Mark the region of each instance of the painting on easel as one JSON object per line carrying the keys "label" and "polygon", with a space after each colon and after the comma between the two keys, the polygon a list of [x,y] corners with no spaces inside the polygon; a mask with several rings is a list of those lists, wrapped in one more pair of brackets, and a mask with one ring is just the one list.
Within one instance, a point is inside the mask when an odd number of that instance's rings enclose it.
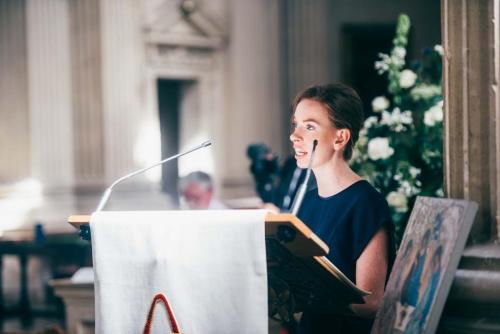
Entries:
{"label": "painting on easel", "polygon": [[469,201],[423,197],[418,197],[411,215],[387,285],[383,301],[378,312],[371,333],[434,333],[436,329],[474,218],[477,211],[477,204]]}

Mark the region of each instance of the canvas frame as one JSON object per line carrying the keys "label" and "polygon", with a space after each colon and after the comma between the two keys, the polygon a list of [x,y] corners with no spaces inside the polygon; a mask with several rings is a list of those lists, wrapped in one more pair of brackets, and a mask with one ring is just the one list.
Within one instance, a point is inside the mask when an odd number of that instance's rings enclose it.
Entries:
{"label": "canvas frame", "polygon": [[371,333],[435,333],[462,254],[478,207],[476,203],[470,201],[450,199],[425,197],[419,196],[416,200],[406,230],[387,284],[385,294],[374,323]]}

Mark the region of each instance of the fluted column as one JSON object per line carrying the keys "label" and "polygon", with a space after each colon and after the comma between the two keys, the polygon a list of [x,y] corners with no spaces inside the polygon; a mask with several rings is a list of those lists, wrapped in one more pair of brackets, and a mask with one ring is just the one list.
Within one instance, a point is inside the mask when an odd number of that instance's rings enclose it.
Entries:
{"label": "fluted column", "polygon": [[[132,0],[101,0],[100,5],[101,31],[101,46],[103,89],[103,111],[105,151],[104,156],[106,163],[106,179],[110,181],[129,172],[135,168],[142,167],[138,157],[145,153],[136,150],[148,150],[152,147],[138,147],[141,140],[140,131],[143,127],[144,111],[141,104],[143,85],[143,79],[141,73],[143,63],[141,55],[144,45],[141,40],[140,30],[141,26],[139,19],[140,11],[140,2]],[[129,184],[140,181],[145,175],[141,175],[127,182]]]}
{"label": "fluted column", "polygon": [[70,66],[69,29],[68,9],[66,1],[46,0],[27,0],[27,37],[28,57],[29,101],[31,128],[32,175],[43,183],[46,190],[65,188],[71,186],[73,181],[72,136],[72,118]]}
{"label": "fluted column", "polygon": [[498,240],[498,216],[500,184],[500,102],[498,94],[499,68],[498,63],[500,58],[498,37],[499,33],[498,21],[499,19],[498,0],[467,1],[455,1],[443,0],[443,32],[445,52],[444,69],[445,133],[445,176],[446,192],[449,197],[470,199],[479,203],[479,210],[471,234],[471,241],[476,242],[485,241],[491,237]]}
{"label": "fluted column", "polygon": [[288,78],[287,85],[288,99],[290,100],[301,90],[309,85],[330,81],[332,76],[331,53],[330,31],[329,27],[332,23],[329,1],[321,0],[310,1],[294,0],[288,0],[284,2],[285,14],[285,22],[286,28],[284,32],[286,42],[285,49],[288,56],[287,61],[287,66]]}
{"label": "fluted column", "polygon": [[30,130],[29,119],[28,98],[26,30],[25,1],[0,0],[0,120],[0,156],[2,160],[0,167],[0,183],[18,181],[31,176],[30,161]]}
{"label": "fluted column", "polygon": [[94,187],[103,187],[105,168],[104,153],[105,147],[103,131],[102,65],[101,57],[100,26],[99,0],[75,0],[68,2],[71,21],[72,84],[74,117],[73,118],[73,126],[75,174],[77,188],[90,190]]}
{"label": "fluted column", "polygon": [[[226,160],[225,173],[226,180],[224,184],[226,191],[226,196],[242,196],[253,190],[253,185],[248,170],[249,162],[245,155],[248,144],[258,142],[266,143],[275,151],[280,152],[283,148],[283,128],[287,126],[282,121],[282,113],[280,81],[280,37],[278,33],[279,15],[278,1],[259,0],[261,1],[233,1],[231,9],[232,23],[230,34],[228,56],[230,60],[226,91],[227,107],[224,117],[225,126],[223,128]],[[246,187],[247,193],[243,194]]]}
{"label": "fluted column", "polygon": [[499,238],[499,219],[498,215],[500,195],[500,101],[498,91],[498,83],[500,78],[499,63],[500,59],[499,44],[500,29],[499,25],[500,13],[499,0],[441,0],[443,41],[445,52],[443,71],[443,80],[445,108],[444,136],[445,146],[445,185],[447,196],[455,198],[463,198],[478,202],[479,210],[470,235],[469,244],[463,255],[443,314],[438,332],[443,333],[488,333],[500,331],[500,322],[498,318],[500,307],[500,248],[497,242]]}

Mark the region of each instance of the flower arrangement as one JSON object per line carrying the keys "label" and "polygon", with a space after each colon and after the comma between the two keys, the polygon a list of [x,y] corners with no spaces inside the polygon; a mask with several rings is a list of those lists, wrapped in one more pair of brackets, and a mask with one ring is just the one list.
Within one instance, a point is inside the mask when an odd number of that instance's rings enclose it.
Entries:
{"label": "flower arrangement", "polygon": [[410,68],[406,68],[405,59],[408,33],[410,28],[410,18],[402,13],[398,19],[397,27],[392,49],[390,54],[379,54],[380,59],[374,63],[379,75],[388,75],[388,96],[378,96],[371,102],[374,115],[366,118],[352,161],[353,169],[366,178],[385,196],[390,207],[395,228],[396,243],[398,244],[403,233],[410,212],[417,195],[422,195],[438,197],[443,196],[443,129],[443,104],[441,84],[441,61],[443,53],[442,47],[437,45],[432,49],[424,49],[422,61],[416,63]]}

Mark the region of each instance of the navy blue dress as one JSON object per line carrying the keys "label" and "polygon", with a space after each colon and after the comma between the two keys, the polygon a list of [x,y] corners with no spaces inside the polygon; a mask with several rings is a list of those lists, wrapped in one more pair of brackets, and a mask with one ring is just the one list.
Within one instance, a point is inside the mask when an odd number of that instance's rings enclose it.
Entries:
{"label": "navy blue dress", "polygon": [[[319,196],[317,189],[310,190],[306,195],[297,216],[317,235],[327,244],[330,250],[326,257],[352,281],[356,284],[356,261],[375,234],[383,227],[387,228],[389,239],[389,264],[387,278],[390,272],[394,258],[394,246],[390,211],[386,201],[380,193],[365,180],[360,180],[335,195],[324,198]],[[299,333],[369,333],[373,321],[359,318],[332,314],[323,314],[306,310],[303,314],[299,327]]]}

